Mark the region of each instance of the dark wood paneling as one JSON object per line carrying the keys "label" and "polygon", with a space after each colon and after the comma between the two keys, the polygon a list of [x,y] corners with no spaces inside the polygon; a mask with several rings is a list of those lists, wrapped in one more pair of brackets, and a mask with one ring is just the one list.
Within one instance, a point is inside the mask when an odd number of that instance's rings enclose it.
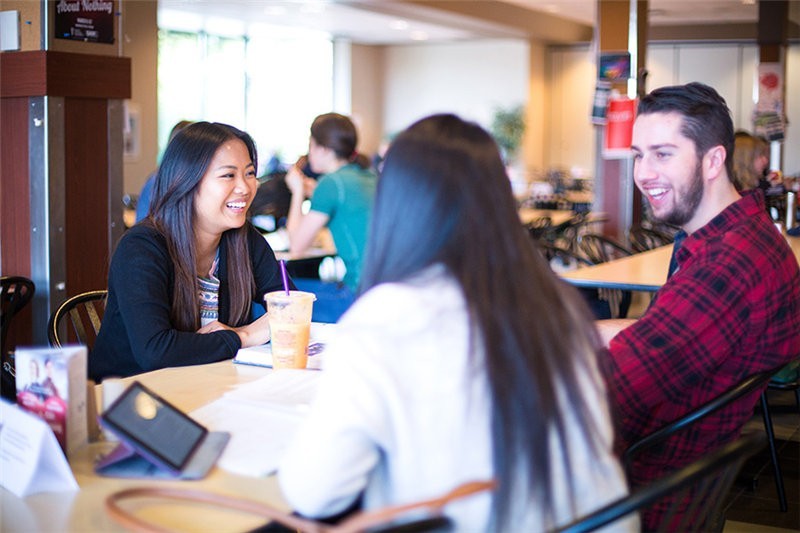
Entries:
{"label": "dark wood paneling", "polygon": [[131,97],[131,58],[92,55],[50,51],[29,51],[0,53],[0,96],[6,97],[19,96],[53,96],[91,98],[126,99]]}
{"label": "dark wood paneling", "polygon": [[[0,274],[31,277],[30,208],[30,180],[27,157],[28,151],[28,98],[3,98],[0,102],[0,181],[0,260],[2,267]],[[31,345],[33,326],[31,306],[27,305],[15,318],[8,333],[7,347],[12,350],[18,345]]]}
{"label": "dark wood paneling", "polygon": [[107,284],[107,268],[109,256],[109,204],[107,110],[107,102],[103,100],[76,98],[66,98],[64,108],[65,167],[65,241],[67,297],[86,291],[105,288]]}
{"label": "dark wood paneling", "polygon": [[0,181],[2,185],[0,193],[0,237],[2,241],[2,274],[7,275],[22,275],[30,278],[31,272],[30,258],[31,254],[30,231],[31,224],[30,211],[30,182],[28,160],[28,98],[3,98],[0,102],[0,166]]}

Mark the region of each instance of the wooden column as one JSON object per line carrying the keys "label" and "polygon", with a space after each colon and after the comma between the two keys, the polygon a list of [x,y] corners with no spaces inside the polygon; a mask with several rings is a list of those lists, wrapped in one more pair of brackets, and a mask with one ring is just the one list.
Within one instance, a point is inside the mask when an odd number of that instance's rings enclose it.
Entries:
{"label": "wooden column", "polygon": [[[612,159],[604,159],[602,153],[603,139],[603,127],[598,127],[596,137],[596,172],[594,209],[607,215],[609,220],[604,226],[604,233],[623,242],[630,225],[641,222],[641,198],[632,181],[632,158]],[[631,76],[642,82],[637,75],[644,67],[647,37],[647,1],[638,1],[598,0],[597,9],[597,25],[598,53],[609,52],[629,52],[631,56]],[[612,83],[612,88],[622,95],[628,95],[628,80],[620,80]],[[636,8],[633,13],[636,18],[636,25],[631,29],[632,4]],[[629,35],[635,31],[635,45],[631,45]],[[641,87],[637,87],[637,92],[645,90]]]}
{"label": "wooden column", "polygon": [[112,250],[123,229],[120,205],[122,193],[122,100],[131,97],[131,63],[129,58],[50,51],[0,53],[0,97],[3,120],[0,124],[2,192],[0,218],[2,237],[0,261],[3,275],[23,275],[35,280],[36,291],[28,333],[20,341],[45,345],[47,319],[56,306],[69,296],[88,290],[107,287],[108,264]]}

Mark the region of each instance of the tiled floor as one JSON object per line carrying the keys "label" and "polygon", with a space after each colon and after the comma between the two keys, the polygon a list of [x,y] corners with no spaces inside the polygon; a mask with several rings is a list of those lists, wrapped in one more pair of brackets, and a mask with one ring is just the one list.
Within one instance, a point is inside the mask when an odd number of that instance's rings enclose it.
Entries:
{"label": "tiled floor", "polygon": [[[772,391],[768,394],[776,436],[780,465],[784,483],[788,507],[788,512],[780,512],[770,457],[766,449],[749,460],[744,466],[737,482],[728,497],[727,519],[723,533],[765,532],[770,533],[785,531],[800,532],[800,415],[794,402],[794,394],[790,392]],[[763,431],[763,422],[759,411],[745,430]]]}

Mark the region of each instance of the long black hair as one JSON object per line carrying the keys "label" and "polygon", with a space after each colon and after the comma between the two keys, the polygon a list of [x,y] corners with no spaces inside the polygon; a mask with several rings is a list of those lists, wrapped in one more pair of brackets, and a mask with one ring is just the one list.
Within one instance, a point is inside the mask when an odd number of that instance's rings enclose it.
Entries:
{"label": "long black hair", "polygon": [[[578,380],[578,369],[594,358],[600,346],[588,310],[576,292],[557,279],[520,224],[511,188],[497,145],[486,131],[453,115],[433,115],[412,125],[391,143],[379,181],[360,287],[361,292],[381,283],[403,281],[433,263],[442,263],[462,288],[470,318],[473,346],[484,346],[486,372],[492,400],[493,471],[500,486],[493,496],[493,521],[497,530],[509,530],[514,501],[521,497],[517,489],[526,488],[532,504],[540,504],[545,518],[554,521],[552,487],[551,444],[565,450],[569,448],[561,409],[574,410],[589,444],[597,451],[596,426],[591,419]],[[566,473],[572,472],[567,457]],[[552,429],[558,437],[551,443]]]}
{"label": "long black hair", "polygon": [[[225,143],[234,139],[242,140],[253,163],[257,167],[257,154],[255,144],[250,135],[227,124],[203,122],[196,122],[181,129],[168,144],[161,162],[154,185],[150,211],[145,223],[153,226],[164,236],[175,271],[175,275],[171,319],[176,328],[186,331],[194,331],[200,327],[196,263],[194,198],[200,183],[218,149]],[[226,231],[220,243],[226,247],[230,302],[229,325],[236,326],[245,323],[249,316],[250,306],[255,289],[247,237],[248,223],[241,227]]]}

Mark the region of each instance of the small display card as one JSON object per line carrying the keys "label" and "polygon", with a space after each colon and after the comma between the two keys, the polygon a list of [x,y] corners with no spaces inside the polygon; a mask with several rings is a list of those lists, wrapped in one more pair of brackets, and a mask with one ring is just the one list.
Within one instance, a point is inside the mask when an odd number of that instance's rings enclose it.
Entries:
{"label": "small display card", "polygon": [[3,401],[0,405],[0,482],[3,487],[20,497],[42,492],[74,491],[79,488],[63,453],[50,427],[40,418],[28,413],[13,405]]}
{"label": "small display card", "polygon": [[68,455],[88,442],[87,420],[87,348],[81,345],[73,345],[57,348],[16,348],[16,375],[17,403],[21,408],[43,419],[52,429],[61,447]]}

